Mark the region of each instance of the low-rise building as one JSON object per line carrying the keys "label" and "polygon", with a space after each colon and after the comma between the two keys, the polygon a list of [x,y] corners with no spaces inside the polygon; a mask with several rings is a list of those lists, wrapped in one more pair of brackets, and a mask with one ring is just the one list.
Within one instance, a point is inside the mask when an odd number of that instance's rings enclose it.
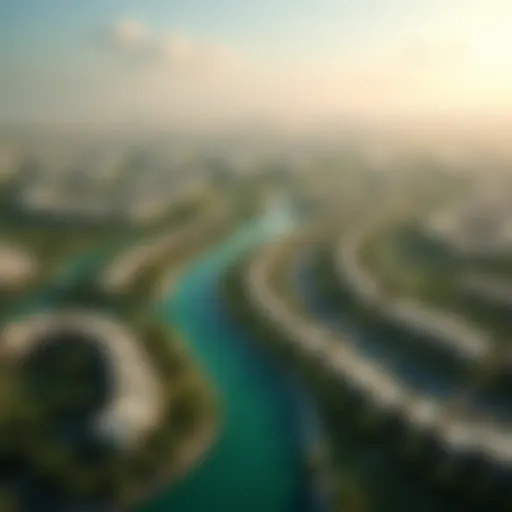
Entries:
{"label": "low-rise building", "polygon": [[135,334],[113,319],[105,315],[92,314],[85,311],[67,311],[69,312],[37,314],[8,325],[3,331],[1,352],[3,357],[18,363],[28,357],[32,350],[62,334],[75,332],[85,336],[99,347],[110,363],[113,385],[113,396],[106,406],[97,412],[93,427],[99,436],[121,448],[128,449],[136,446],[137,442],[157,426],[163,407],[161,386],[147,354]]}

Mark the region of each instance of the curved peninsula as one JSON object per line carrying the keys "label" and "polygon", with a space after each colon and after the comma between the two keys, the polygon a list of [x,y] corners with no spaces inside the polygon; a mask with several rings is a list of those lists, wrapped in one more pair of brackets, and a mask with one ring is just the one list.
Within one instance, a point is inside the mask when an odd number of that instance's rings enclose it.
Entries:
{"label": "curved peninsula", "polygon": [[[217,415],[214,397],[175,334],[147,319],[134,319],[123,322],[121,318],[77,310],[28,317],[6,327],[2,333],[2,366],[13,391],[10,401],[14,404],[11,414],[2,415],[2,428],[11,435],[2,462],[18,467],[17,485],[28,480],[38,482],[30,488],[40,490],[46,500],[54,500],[63,511],[77,501],[95,506],[102,503],[132,504],[151,493],[158,487],[179,477],[209,446],[216,430]],[[21,495],[22,500],[41,499],[29,493]]]}
{"label": "curved peninsula", "polygon": [[[467,271],[469,263],[456,260],[454,256],[432,246],[432,241],[424,236],[413,223],[384,229],[385,235],[378,235],[378,218],[370,222],[364,223],[341,235],[336,243],[328,244],[320,265],[324,281],[345,306],[350,306],[380,328],[389,331],[391,339],[400,349],[414,352],[454,375],[465,375],[467,380],[478,381],[484,374],[492,374],[486,385],[490,393],[496,393],[505,399],[510,387],[512,371],[510,348],[501,339],[507,339],[510,327],[504,312],[506,299],[503,284],[498,288],[491,278]],[[504,308],[499,310],[495,303],[500,303]],[[405,252],[400,258],[392,255]],[[380,239],[380,246],[373,240]],[[481,303],[487,303],[485,310]],[[419,257],[418,251],[424,251]]]}

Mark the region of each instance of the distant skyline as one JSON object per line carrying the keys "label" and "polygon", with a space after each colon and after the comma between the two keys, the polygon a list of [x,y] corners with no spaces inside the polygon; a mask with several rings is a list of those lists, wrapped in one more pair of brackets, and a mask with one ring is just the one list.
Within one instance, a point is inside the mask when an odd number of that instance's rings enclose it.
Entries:
{"label": "distant skyline", "polygon": [[237,0],[86,0],[0,0],[0,123],[44,123],[116,125],[145,124],[163,126],[225,126],[251,121],[268,121],[303,126],[334,119],[393,120],[460,119],[478,123],[480,118],[505,120],[512,119],[512,71],[508,68],[512,55],[512,33],[509,28],[512,6],[509,0],[267,0],[248,2]]}

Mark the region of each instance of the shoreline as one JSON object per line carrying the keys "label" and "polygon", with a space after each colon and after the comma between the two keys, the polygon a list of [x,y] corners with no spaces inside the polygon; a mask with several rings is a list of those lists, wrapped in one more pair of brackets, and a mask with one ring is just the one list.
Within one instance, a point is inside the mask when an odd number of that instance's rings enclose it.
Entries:
{"label": "shoreline", "polygon": [[[284,388],[293,392],[293,401],[297,416],[293,434],[296,439],[296,455],[297,459],[296,464],[300,465],[299,471],[302,475],[300,479],[302,483],[299,493],[295,499],[299,499],[295,504],[301,504],[300,510],[311,510],[322,512],[330,508],[325,508],[327,504],[324,500],[322,482],[310,473],[310,461],[317,451],[319,438],[313,443],[312,421],[306,421],[305,416],[311,419],[310,414],[305,414],[308,404],[307,397],[303,396],[294,384],[290,375],[282,375]],[[166,280],[165,286],[173,286],[182,274],[183,267],[179,268],[173,268]],[[234,341],[242,343],[249,342],[251,349],[256,351],[256,355],[261,356],[267,359],[266,355],[262,353],[260,345],[251,339],[240,338]],[[197,456],[199,462],[205,458],[193,452],[192,457]],[[277,370],[272,359],[268,357],[268,362]],[[163,506],[167,503],[164,495]],[[192,463],[188,468],[192,468],[196,465]],[[234,321],[240,328],[239,321]],[[253,338],[251,334],[247,331],[248,335]],[[300,406],[297,405],[300,400]],[[220,292],[222,296],[222,288]],[[307,504],[307,508],[303,507]]]}
{"label": "shoreline", "polygon": [[[172,487],[187,479],[192,472],[207,458],[208,454],[215,446],[222,433],[222,422],[219,414],[215,414],[206,425],[195,434],[188,445],[183,450],[175,465],[162,475],[157,478],[157,482],[150,484],[149,488],[140,491],[139,495],[127,500],[127,503],[119,503],[120,506],[143,510],[147,501],[156,498],[158,494],[165,491],[165,487]],[[213,245],[210,239],[205,244],[192,249],[191,253],[175,265],[171,264],[169,269],[163,272],[162,281],[156,284],[151,291],[151,295],[155,301],[157,309],[163,301],[172,296],[174,285],[184,273],[188,265],[206,249]],[[183,342],[179,344],[187,350],[186,343]],[[165,324],[172,327],[172,321]],[[211,397],[214,402],[216,397]],[[220,236],[224,238],[224,232]],[[184,339],[180,335],[180,340]]]}
{"label": "shoreline", "polygon": [[[215,446],[222,433],[222,420],[217,408],[217,398],[207,385],[203,392],[211,394],[211,400],[215,407],[210,415],[205,420],[203,424],[198,425],[182,443],[177,452],[174,460],[164,464],[159,472],[147,483],[139,485],[135,484],[131,492],[95,505],[103,507],[107,510],[113,511],[136,510],[144,510],[148,503],[162,493],[172,491],[174,486],[187,479],[190,474],[207,459],[209,453]],[[222,226],[219,232],[208,234],[196,232],[192,238],[190,250],[176,261],[171,260],[166,269],[160,274],[164,277],[156,282],[150,291],[150,308],[157,312],[162,302],[167,298],[172,298],[173,288],[176,282],[185,271],[189,264],[206,249],[218,242],[218,238],[223,239],[231,226]],[[157,321],[172,329],[174,322],[157,318]],[[72,506],[83,506],[79,502],[63,503],[63,507]],[[201,234],[206,234],[206,240],[202,244],[196,237]],[[187,345],[181,337],[180,345],[188,352]],[[219,235],[212,238],[212,234]]]}
{"label": "shoreline", "polygon": [[[300,442],[301,459],[311,485],[310,494],[313,510],[317,512],[327,512],[335,510],[337,502],[332,493],[333,472],[329,462],[324,459],[320,465],[311,466],[319,454],[319,450],[324,451],[329,442],[315,403],[314,393],[308,388],[308,384],[300,373],[293,366],[285,365],[264,342],[258,345],[258,349],[271,361],[279,366],[286,386],[293,392],[295,404],[299,418],[297,429]],[[235,283],[233,279],[240,278],[241,270],[251,258],[247,258],[245,261],[241,262],[224,276],[222,293],[234,318],[245,328],[256,341],[260,341],[262,337],[269,334],[256,327],[255,317],[248,318],[239,310],[240,302],[246,301],[246,297],[240,294],[240,283]]]}
{"label": "shoreline", "polygon": [[214,417],[207,425],[201,428],[199,432],[193,435],[191,439],[181,451],[181,455],[175,462],[171,468],[169,468],[156,478],[156,481],[146,486],[134,495],[115,504],[116,507],[121,507],[121,510],[138,510],[143,511],[148,504],[147,502],[158,497],[158,495],[165,492],[167,488],[171,488],[187,479],[193,471],[201,465],[215,445],[222,432],[221,423],[218,417]]}

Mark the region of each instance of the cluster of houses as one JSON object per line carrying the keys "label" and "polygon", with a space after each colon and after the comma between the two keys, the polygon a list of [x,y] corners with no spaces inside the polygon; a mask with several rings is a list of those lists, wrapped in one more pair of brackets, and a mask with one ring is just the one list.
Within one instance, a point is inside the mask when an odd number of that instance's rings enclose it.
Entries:
{"label": "cluster of houses", "polygon": [[447,354],[451,353],[468,361],[477,361],[485,357],[491,346],[491,341],[486,333],[482,332],[463,318],[453,313],[435,309],[411,297],[395,297],[386,292],[376,276],[372,275],[362,263],[360,257],[361,245],[373,228],[373,223],[369,223],[358,226],[340,239],[336,253],[335,266],[338,278],[349,290],[365,308],[377,310],[380,315],[385,317],[392,323],[401,326],[408,331],[424,336],[431,344],[433,349],[439,349]]}
{"label": "cluster of houses", "polygon": [[188,188],[193,180],[193,173],[186,172],[174,162],[151,157],[145,153],[137,152],[133,154],[129,152],[100,152],[67,161],[55,167],[41,157],[25,155],[21,157],[16,170],[3,185],[8,193],[9,203],[15,212],[41,219],[62,220],[66,222],[96,223],[109,222],[120,222],[132,224],[145,224],[165,214],[171,202]]}
{"label": "cluster of houses", "polygon": [[506,256],[512,252],[512,204],[510,192],[510,180],[495,180],[485,181],[475,186],[475,190],[461,201],[445,209],[436,212],[426,219],[423,229],[426,235],[442,244],[451,253],[462,258],[490,258]]}
{"label": "cluster of houses", "polygon": [[[468,457],[476,457],[480,460],[485,460],[499,472],[508,470],[512,463],[512,433],[509,422],[470,408],[462,407],[458,408],[443,396],[420,391],[410,386],[389,368],[366,356],[350,338],[350,334],[344,334],[327,325],[320,319],[300,311],[277,291],[272,281],[272,270],[283,248],[281,244],[274,244],[264,249],[253,261],[246,275],[246,283],[248,296],[254,308],[269,322],[282,333],[292,348],[306,358],[317,362],[320,371],[327,371],[340,381],[340,402],[347,391],[367,408],[388,417],[397,417],[405,429],[405,435],[410,435],[427,443],[434,439],[438,453],[457,461],[463,466]],[[471,351],[474,359],[486,351],[478,339],[473,340],[474,346],[466,340],[464,333],[455,326],[444,326],[446,333],[464,343],[463,355]],[[421,328],[438,330],[438,322],[430,316],[428,321],[420,311]],[[416,323],[415,314],[404,315],[404,322]]]}
{"label": "cluster of houses", "polygon": [[0,289],[3,292],[15,292],[20,290],[31,283],[36,278],[39,271],[39,264],[37,259],[32,255],[22,248],[17,246],[12,243],[5,242],[0,245]]}

